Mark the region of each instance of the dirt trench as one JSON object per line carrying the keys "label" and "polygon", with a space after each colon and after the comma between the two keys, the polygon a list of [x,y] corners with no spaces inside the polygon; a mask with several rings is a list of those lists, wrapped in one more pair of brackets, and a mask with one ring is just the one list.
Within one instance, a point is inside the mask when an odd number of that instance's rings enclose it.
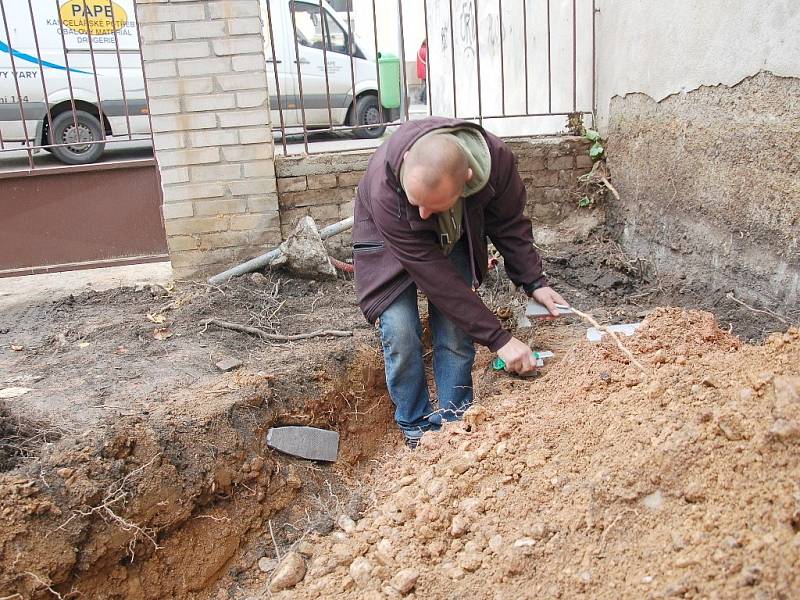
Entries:
{"label": "dirt trench", "polygon": [[[225,577],[233,587],[247,574],[245,567],[264,555],[259,541],[269,528],[277,543],[286,548],[308,532],[330,531],[333,514],[363,510],[354,477],[370,467],[369,459],[393,438],[386,435],[393,411],[385,389],[382,361],[374,349],[374,335],[353,308],[342,308],[338,281],[326,284],[277,278],[243,281],[220,294],[190,289],[172,291],[144,289],[85,294],[5,314],[16,349],[3,356],[5,383],[31,386],[30,401],[0,403],[0,597],[45,598],[60,594],[65,598],[206,598],[208,588]],[[258,315],[284,312],[298,332],[324,321],[352,328],[354,337],[272,347],[237,333],[199,327],[200,317],[220,314],[222,305],[231,319],[267,327],[271,321]],[[311,464],[268,449],[265,434],[271,426],[303,423],[340,432],[340,457],[334,465]],[[225,374],[213,365],[218,358],[241,357],[244,366]],[[172,333],[165,341],[153,337],[158,328]],[[168,300],[175,306],[158,314]]]}
{"label": "dirt trench", "polygon": [[[406,479],[433,455],[409,456],[391,422],[392,407],[385,390],[377,335],[358,312],[351,281],[313,282],[274,273],[243,279],[219,289],[188,285],[170,289],[144,287],[85,293],[6,311],[0,317],[0,372],[3,384],[32,388],[24,397],[0,405],[0,597],[131,599],[241,600],[265,595],[276,558],[312,539],[320,549],[310,563],[328,565],[329,540],[341,541],[340,515],[366,524],[397,478]],[[735,303],[723,289],[712,289],[697,280],[661,277],[640,260],[628,257],[600,230],[577,235],[543,253],[551,283],[573,302],[608,323],[645,319],[656,306],[668,304],[712,309],[724,329],[758,345],[772,332],[787,330],[784,321]],[[476,397],[499,415],[530,402],[532,388],[546,394],[535,402],[538,411],[560,413],[546,403],[563,389],[579,398],[587,391],[598,396],[580,409],[589,420],[609,387],[621,387],[627,375],[614,357],[606,371],[576,380],[580,390],[569,386],[586,365],[576,361],[577,345],[586,328],[579,322],[563,322],[521,330],[516,316],[523,304],[500,271],[491,273],[481,290],[484,300],[517,335],[538,349],[552,349],[573,366],[558,368],[565,378],[552,386],[491,373],[489,352],[479,351],[475,372]],[[277,455],[265,447],[265,432],[271,425],[308,424],[336,429],[342,436],[340,461],[330,467]],[[296,334],[330,326],[353,331],[353,337],[276,345],[202,324],[207,317],[217,317],[277,333]],[[359,596],[352,579],[336,570],[315,592]],[[215,362],[232,357],[244,363],[238,370],[221,374]],[[460,452],[461,437],[444,436],[454,453]],[[565,455],[559,459],[563,469],[573,459]],[[409,548],[417,548],[420,541],[408,538]],[[446,597],[435,586],[431,597]]]}

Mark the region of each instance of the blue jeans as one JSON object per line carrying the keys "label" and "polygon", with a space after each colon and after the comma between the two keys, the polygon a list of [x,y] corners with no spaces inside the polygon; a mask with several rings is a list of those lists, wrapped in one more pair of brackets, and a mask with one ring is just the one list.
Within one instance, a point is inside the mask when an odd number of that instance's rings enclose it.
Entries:
{"label": "blue jeans", "polygon": [[[380,329],[388,389],[395,406],[395,420],[407,438],[419,438],[425,431],[438,429],[443,421],[458,420],[473,401],[472,370],[475,354],[473,342],[462,330],[445,316],[434,304],[429,302],[429,320],[433,341],[433,369],[440,409],[434,413],[430,400],[423,359],[422,328],[418,310],[416,285],[412,284],[380,315]],[[454,248],[449,258],[467,283],[472,280],[468,253],[462,239]]]}

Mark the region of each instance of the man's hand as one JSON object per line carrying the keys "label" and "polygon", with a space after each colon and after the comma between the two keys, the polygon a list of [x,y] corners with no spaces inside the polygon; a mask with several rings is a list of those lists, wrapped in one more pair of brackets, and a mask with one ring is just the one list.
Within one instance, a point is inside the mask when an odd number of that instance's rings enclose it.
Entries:
{"label": "man's hand", "polygon": [[535,361],[533,357],[531,349],[528,345],[516,338],[513,338],[497,351],[497,355],[505,362],[507,371],[514,372],[520,375],[526,375],[532,373],[536,368]]}
{"label": "man's hand", "polygon": [[553,317],[558,317],[560,314],[555,304],[567,305],[567,302],[562,298],[563,297],[550,287],[542,287],[533,291],[531,296],[538,302],[547,308]]}

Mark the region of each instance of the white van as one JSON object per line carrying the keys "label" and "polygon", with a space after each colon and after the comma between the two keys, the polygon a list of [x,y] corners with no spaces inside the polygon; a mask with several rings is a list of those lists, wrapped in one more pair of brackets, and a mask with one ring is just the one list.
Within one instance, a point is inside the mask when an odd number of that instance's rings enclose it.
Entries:
{"label": "white van", "polygon": [[[107,139],[149,139],[150,129],[133,0],[67,0],[31,2],[18,0],[4,2],[6,25],[0,12],[0,139],[5,150],[19,143],[42,147],[66,164],[88,164],[100,159]],[[360,137],[380,137],[390,113],[379,105],[376,64],[373,54],[350,35],[347,26],[327,2],[316,0],[262,0],[267,58],[266,69],[271,92],[272,122],[276,130],[282,121],[288,132],[302,131],[303,121],[308,129],[345,125],[377,125],[354,131]],[[274,35],[274,57],[268,29],[267,1]],[[282,98],[279,112],[275,72]],[[297,37],[291,35],[295,21]]]}
{"label": "white van", "polygon": [[137,139],[149,136],[150,131],[135,19],[134,0],[65,0],[29,3],[21,1],[4,2],[6,24],[0,15],[0,135],[6,150],[15,142],[40,146],[59,144],[44,148],[66,164],[84,164],[96,161],[104,151],[104,139],[114,136]]}
{"label": "white van", "polygon": [[[341,18],[328,2],[317,0],[265,0],[262,11],[265,27],[267,66],[273,127],[277,129],[283,119],[283,125],[290,133],[305,124],[308,129],[342,126],[377,126],[353,130],[358,137],[373,138],[382,136],[386,128],[379,125],[399,116],[399,111],[389,111],[381,106],[378,99],[377,67],[374,51],[358,40],[345,19]],[[269,24],[273,30],[274,56],[270,40]],[[277,111],[279,86],[281,114]]]}

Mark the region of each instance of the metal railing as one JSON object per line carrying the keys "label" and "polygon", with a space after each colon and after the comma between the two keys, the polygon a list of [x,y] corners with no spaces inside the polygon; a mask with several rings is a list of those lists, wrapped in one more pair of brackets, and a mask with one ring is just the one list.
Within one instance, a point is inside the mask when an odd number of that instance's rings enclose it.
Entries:
{"label": "metal railing", "polygon": [[[274,129],[279,130],[284,154],[330,151],[328,143],[312,149],[315,134],[351,133],[358,137],[376,138],[407,120],[432,115],[455,117],[475,121],[504,136],[564,132],[567,122],[585,122],[595,113],[595,0],[351,0],[344,11],[336,13],[325,0],[264,0],[267,43],[268,82]],[[414,103],[408,74],[407,43],[415,35],[415,51],[421,36],[426,42],[425,81],[418,85],[428,92],[424,102]],[[390,67],[395,54],[399,56],[399,69]]]}
{"label": "metal railing", "polygon": [[44,149],[65,165],[84,165],[96,162],[109,144],[119,145],[135,142],[152,152],[153,140],[138,32],[132,0],[28,0],[0,0],[1,33],[6,40],[0,42],[0,159],[11,159],[24,153],[29,171],[43,168],[33,158]]}

